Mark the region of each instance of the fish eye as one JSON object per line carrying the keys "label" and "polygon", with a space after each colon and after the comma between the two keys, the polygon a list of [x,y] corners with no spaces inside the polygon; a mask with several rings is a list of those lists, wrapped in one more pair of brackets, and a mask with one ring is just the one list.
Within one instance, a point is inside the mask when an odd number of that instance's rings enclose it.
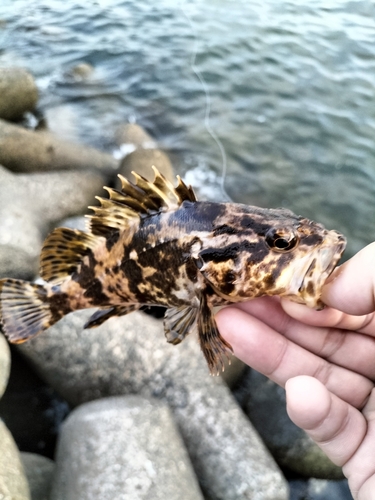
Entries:
{"label": "fish eye", "polygon": [[296,247],[299,241],[298,236],[293,232],[289,230],[285,229],[272,229],[267,232],[265,236],[265,240],[268,246],[273,250],[279,252],[286,252],[291,250]]}

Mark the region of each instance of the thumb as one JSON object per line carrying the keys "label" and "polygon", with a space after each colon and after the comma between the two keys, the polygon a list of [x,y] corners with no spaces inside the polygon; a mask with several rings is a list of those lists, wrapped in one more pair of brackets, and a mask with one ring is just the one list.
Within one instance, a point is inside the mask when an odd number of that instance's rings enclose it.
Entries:
{"label": "thumb", "polygon": [[323,288],[322,299],[325,304],[346,313],[354,315],[361,315],[370,313],[375,311],[375,243],[372,243],[363,249],[341,266],[334,271],[327,281]]}

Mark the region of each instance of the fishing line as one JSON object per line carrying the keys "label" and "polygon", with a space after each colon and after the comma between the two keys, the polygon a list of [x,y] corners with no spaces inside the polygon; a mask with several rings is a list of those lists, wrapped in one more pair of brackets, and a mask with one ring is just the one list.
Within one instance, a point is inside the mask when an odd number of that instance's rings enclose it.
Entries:
{"label": "fishing line", "polygon": [[201,72],[196,64],[196,60],[198,52],[198,42],[197,31],[191,19],[185,11],[182,3],[180,3],[180,8],[191,29],[194,40],[194,47],[190,65],[193,72],[199,81],[203,89],[205,96],[205,113],[204,124],[207,131],[216,144],[220,152],[222,160],[222,172],[220,184],[220,188],[224,197],[227,201],[231,200],[225,189],[225,180],[227,173],[227,158],[224,146],[216,133],[212,128],[210,123],[211,103],[211,98],[208,86]]}

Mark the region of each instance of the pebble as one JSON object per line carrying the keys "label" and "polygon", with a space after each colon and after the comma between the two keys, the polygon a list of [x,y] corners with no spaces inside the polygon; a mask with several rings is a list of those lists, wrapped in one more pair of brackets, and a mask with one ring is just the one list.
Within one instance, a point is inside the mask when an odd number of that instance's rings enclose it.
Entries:
{"label": "pebble", "polygon": [[199,487],[186,450],[167,404],[133,395],[127,396],[106,398],[82,405],[72,412],[62,427],[56,455],[57,468],[52,491],[51,500],[91,500],[95,498],[102,500],[140,500],[144,499],[163,500],[204,500]]}
{"label": "pebble", "polygon": [[241,400],[246,413],[279,464],[305,477],[314,477],[326,479],[342,479],[343,475],[341,468],[332,463],[324,453],[308,435],[291,421],[286,411],[286,403],[285,390],[255,370],[249,370],[241,383]]}
{"label": "pebble", "polygon": [[10,373],[11,359],[9,346],[7,341],[2,333],[0,333],[0,399],[4,393],[8,383]]}
{"label": "pebble", "polygon": [[112,395],[127,394],[138,394],[148,397],[155,397],[168,403],[172,410],[205,495],[212,499],[240,500],[244,499],[261,500],[283,500],[288,498],[288,489],[286,481],[270,455],[221,378],[211,376],[194,335],[177,347],[165,342],[162,322],[144,314],[137,312],[121,318],[112,318],[98,328],[82,332],[82,327],[92,311],[80,311],[69,315],[47,331],[18,348],[32,363],[42,377],[64,397],[73,406],[95,399]]}
{"label": "pebble", "polygon": [[50,496],[52,483],[53,474],[55,469],[55,464],[52,460],[37,454],[25,452],[21,452],[20,455],[25,474],[29,485],[31,500],[50,500]]}
{"label": "pebble", "polygon": [[0,164],[15,172],[32,172],[58,170],[88,169],[108,175],[113,173],[118,168],[118,161],[111,155],[86,145],[65,141],[48,132],[28,130],[0,119]]}
{"label": "pebble", "polygon": [[88,172],[64,172],[40,173],[31,175],[25,174],[15,174],[0,166],[0,277],[8,277],[29,279],[37,274],[39,263],[39,256],[42,243],[44,238],[53,224],[64,218],[77,213],[87,212],[87,206],[93,203],[94,196],[102,192],[103,180],[102,176]]}
{"label": "pebble", "polygon": [[21,119],[24,113],[28,111],[32,111],[35,107],[38,99],[38,90],[33,77],[25,68],[12,67],[10,68],[0,68],[0,118],[11,120],[17,120]]}
{"label": "pebble", "polygon": [[0,420],[0,499],[9,500],[31,500],[28,483],[22,465],[19,452],[12,436],[2,420]]}

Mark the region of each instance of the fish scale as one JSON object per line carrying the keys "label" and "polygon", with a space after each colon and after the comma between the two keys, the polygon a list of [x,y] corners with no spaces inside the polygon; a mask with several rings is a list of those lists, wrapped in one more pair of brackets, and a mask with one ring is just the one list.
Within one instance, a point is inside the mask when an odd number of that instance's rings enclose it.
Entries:
{"label": "fish scale", "polygon": [[167,307],[164,324],[167,342],[179,344],[191,330],[197,330],[199,341],[211,373],[217,373],[225,366],[223,361],[232,348],[221,336],[214,320],[213,307],[247,300],[266,295],[285,297],[318,309],[323,307],[320,297],[323,284],[340,259],[346,243],[344,236],[283,208],[267,209],[240,204],[197,201],[193,190],[179,178],[176,188],[153,167],[155,175],[153,183],[134,172],[135,184],[121,176],[121,190],[105,188],[110,198],[97,197],[100,206],[89,207],[95,212],[89,218],[88,232],[58,227],[47,237],[41,252],[41,276],[47,282],[42,285],[11,279],[0,280],[0,318],[3,330],[10,341],[17,343],[30,339],[73,311],[93,307],[99,308],[83,327],[94,328],[111,317],[125,315],[143,306],[156,305]]}

